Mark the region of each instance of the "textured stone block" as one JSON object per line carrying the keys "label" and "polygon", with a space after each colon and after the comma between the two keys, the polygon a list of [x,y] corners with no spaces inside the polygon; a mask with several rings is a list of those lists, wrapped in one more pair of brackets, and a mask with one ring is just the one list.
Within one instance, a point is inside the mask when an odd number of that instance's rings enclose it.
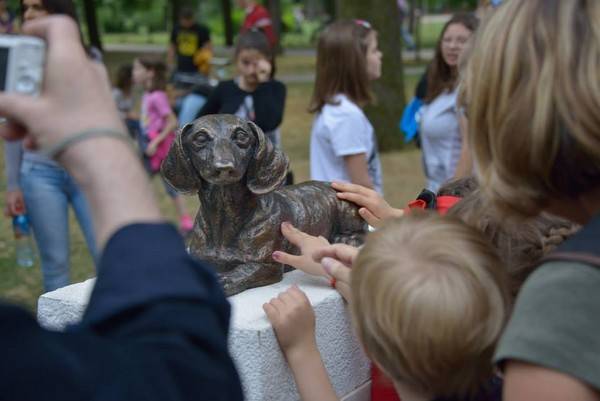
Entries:
{"label": "textured stone block", "polygon": [[38,301],[38,314],[37,319],[41,326],[53,330],[62,331],[67,325],[79,322],[88,303],[93,287],[95,283],[95,279],[90,279],[83,282],[67,286],[41,295]]}
{"label": "textured stone block", "polygon": [[[269,286],[252,289],[228,298],[232,305],[232,316],[229,346],[239,372],[247,401],[290,401],[299,400],[292,375],[279,348],[273,331],[261,306],[295,283],[305,291],[315,310],[317,343],[327,370],[337,394],[341,397],[352,395],[349,399],[367,401],[370,364],[357,340],[350,323],[349,310],[336,290],[330,288],[325,280],[308,276],[301,272],[296,271],[285,274],[281,282]],[[89,280],[82,283],[76,284],[42,295],[38,303],[38,319],[43,326],[56,330],[62,330],[68,324],[75,323],[79,321],[89,299],[94,280]]]}
{"label": "textured stone block", "polygon": [[262,305],[294,283],[306,292],[315,310],[317,343],[327,370],[337,394],[341,397],[351,393],[369,380],[369,362],[363,353],[351,326],[348,309],[338,292],[330,288],[325,280],[311,277],[297,271],[286,274],[282,282],[269,286],[248,290],[230,298],[233,309],[230,350],[240,373],[247,401],[288,401],[299,400],[292,375],[279,348],[273,331],[262,309]]}

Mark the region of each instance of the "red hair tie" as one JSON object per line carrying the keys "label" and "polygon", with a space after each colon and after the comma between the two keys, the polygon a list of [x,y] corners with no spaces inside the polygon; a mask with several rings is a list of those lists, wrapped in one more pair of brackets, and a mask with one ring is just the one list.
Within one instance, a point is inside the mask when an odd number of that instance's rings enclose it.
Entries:
{"label": "red hair tie", "polygon": [[448,196],[438,196],[437,199],[437,210],[440,215],[445,215],[448,211],[451,208],[462,199],[461,197],[446,195]]}

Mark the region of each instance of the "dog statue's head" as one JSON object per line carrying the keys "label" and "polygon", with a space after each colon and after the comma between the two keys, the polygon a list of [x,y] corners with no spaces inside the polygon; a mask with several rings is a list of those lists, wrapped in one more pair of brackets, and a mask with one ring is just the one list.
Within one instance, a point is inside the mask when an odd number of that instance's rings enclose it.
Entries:
{"label": "dog statue's head", "polygon": [[288,160],[283,152],[275,148],[259,127],[252,122],[244,120],[233,115],[208,115],[182,127],[161,167],[162,175],[174,188],[181,192],[188,193],[201,191],[203,181],[213,185],[227,185],[239,182],[245,182],[249,190],[256,194],[268,193],[281,185],[285,179],[288,167]]}

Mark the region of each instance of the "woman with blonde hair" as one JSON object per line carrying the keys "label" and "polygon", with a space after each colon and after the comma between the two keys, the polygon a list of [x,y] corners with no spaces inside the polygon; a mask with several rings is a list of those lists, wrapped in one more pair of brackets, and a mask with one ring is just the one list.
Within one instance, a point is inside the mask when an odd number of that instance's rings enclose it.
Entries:
{"label": "woman with blonde hair", "polygon": [[581,0],[529,0],[506,2],[494,13],[477,39],[467,74],[467,91],[470,140],[480,183],[487,198],[507,215],[531,216],[547,211],[584,225],[581,231],[566,242],[531,275],[521,290],[510,322],[501,340],[495,357],[505,373],[504,400],[600,400],[600,323],[597,317],[600,313],[600,256],[598,242],[600,231],[600,109],[600,2]]}

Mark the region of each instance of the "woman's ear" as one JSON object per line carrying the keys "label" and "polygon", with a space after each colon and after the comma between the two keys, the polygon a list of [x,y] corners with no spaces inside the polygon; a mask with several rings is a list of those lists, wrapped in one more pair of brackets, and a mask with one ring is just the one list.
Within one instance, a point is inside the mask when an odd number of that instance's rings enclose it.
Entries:
{"label": "woman's ear", "polygon": [[247,185],[250,191],[256,194],[262,194],[270,192],[282,185],[286,177],[289,163],[286,155],[280,150],[276,148],[257,125],[249,121],[247,123],[250,130],[254,135],[257,141],[254,156],[248,168],[247,175]]}
{"label": "woman's ear", "polygon": [[169,151],[161,166],[161,174],[170,185],[178,191],[184,193],[191,193],[199,191],[201,187],[201,180],[195,172],[183,146],[183,137],[189,134],[193,128],[193,124],[187,124],[177,132],[175,140],[171,146]]}

